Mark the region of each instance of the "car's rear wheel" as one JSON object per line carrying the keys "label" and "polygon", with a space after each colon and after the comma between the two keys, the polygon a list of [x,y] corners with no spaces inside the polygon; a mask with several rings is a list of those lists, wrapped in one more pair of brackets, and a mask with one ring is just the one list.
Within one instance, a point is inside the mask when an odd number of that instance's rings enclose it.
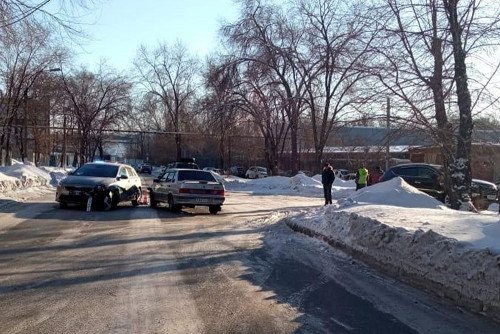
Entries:
{"label": "car's rear wheel", "polygon": [[176,213],[180,212],[180,206],[175,204],[174,203],[173,197],[169,197],[168,202],[168,206],[170,211],[174,213]]}
{"label": "car's rear wheel", "polygon": [[219,205],[211,205],[210,207],[209,205],[209,210],[210,214],[216,214],[221,210],[221,206]]}

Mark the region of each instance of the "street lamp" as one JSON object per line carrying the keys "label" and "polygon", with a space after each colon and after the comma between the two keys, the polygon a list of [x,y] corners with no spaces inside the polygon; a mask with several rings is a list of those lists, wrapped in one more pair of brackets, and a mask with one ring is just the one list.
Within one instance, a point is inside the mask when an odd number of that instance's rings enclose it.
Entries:
{"label": "street lamp", "polygon": [[[29,86],[26,87],[24,91],[24,122],[23,126],[24,128],[23,149],[21,153],[22,157],[21,157],[24,164],[26,158],[28,154],[28,92],[32,85],[33,85],[40,74],[45,71],[50,72],[56,72],[61,71],[61,68],[52,68],[48,69],[42,68],[36,72]],[[32,132],[35,133],[35,130]]]}

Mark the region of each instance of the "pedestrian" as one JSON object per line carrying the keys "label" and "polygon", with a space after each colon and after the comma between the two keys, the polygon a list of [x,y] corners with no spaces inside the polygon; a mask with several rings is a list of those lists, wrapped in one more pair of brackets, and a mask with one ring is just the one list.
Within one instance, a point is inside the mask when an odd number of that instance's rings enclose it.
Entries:
{"label": "pedestrian", "polygon": [[499,215],[500,213],[500,186],[498,186],[497,189],[497,201],[499,205]]}
{"label": "pedestrian", "polygon": [[380,178],[382,177],[383,173],[383,172],[380,166],[376,166],[374,171],[373,169],[373,171],[369,173],[367,181],[367,185],[369,186],[377,183],[380,182]]}
{"label": "pedestrian", "polygon": [[332,204],[332,185],[335,179],[335,176],[332,168],[330,164],[329,163],[325,163],[323,168],[322,175],[322,182],[324,191],[325,205]]}
{"label": "pedestrian", "polygon": [[365,187],[367,184],[368,175],[369,175],[368,171],[365,167],[365,164],[363,163],[362,167],[359,168],[356,172],[355,183],[356,181],[356,191],[360,189]]}

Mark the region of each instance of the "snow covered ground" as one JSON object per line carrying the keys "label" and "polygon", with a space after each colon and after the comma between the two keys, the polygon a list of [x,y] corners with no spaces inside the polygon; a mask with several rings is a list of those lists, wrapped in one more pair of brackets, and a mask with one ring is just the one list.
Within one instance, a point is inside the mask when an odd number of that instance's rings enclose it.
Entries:
{"label": "snow covered ground", "polygon": [[[500,217],[497,204],[492,204],[489,209],[478,213],[455,211],[447,208],[442,203],[410,186],[400,178],[395,179],[356,191],[353,181],[335,180],[332,193],[335,200],[333,205],[323,206],[322,187],[319,175],[310,178],[303,174],[292,177],[269,177],[264,179],[250,180],[233,177],[221,177],[228,191],[239,191],[260,194],[298,195],[318,198],[318,206],[287,213],[285,223],[295,230],[320,239],[350,254],[399,278],[453,300],[458,304],[488,315],[500,320]],[[10,167],[0,167],[0,197],[22,201],[41,191],[49,192],[66,173],[62,169],[16,164]]]}

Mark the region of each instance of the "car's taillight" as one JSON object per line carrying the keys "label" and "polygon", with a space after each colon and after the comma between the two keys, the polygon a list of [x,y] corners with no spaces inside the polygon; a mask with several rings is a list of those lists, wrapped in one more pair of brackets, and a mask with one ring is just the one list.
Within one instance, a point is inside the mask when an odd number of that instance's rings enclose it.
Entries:
{"label": "car's taillight", "polygon": [[216,195],[219,195],[224,196],[225,194],[225,189],[219,189],[214,191]]}
{"label": "car's taillight", "polygon": [[180,188],[179,191],[179,193],[189,193],[187,194],[191,193],[191,189],[185,188]]}

